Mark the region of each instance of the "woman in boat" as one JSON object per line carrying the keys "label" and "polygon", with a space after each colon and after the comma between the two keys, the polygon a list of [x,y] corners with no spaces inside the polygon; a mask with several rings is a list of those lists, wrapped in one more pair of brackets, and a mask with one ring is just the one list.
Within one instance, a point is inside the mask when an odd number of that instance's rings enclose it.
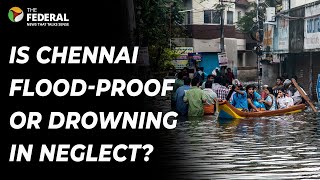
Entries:
{"label": "woman in boat", "polygon": [[248,85],[246,88],[247,98],[249,110],[257,112],[265,109],[265,108],[264,104],[259,102],[260,99],[261,101],[261,96],[255,91],[254,90],[254,85]]}
{"label": "woman in boat", "polygon": [[273,91],[271,87],[266,87],[264,90],[264,92],[266,96],[267,97],[263,100],[260,100],[260,102],[264,103],[264,104],[266,108],[266,110],[275,110],[277,109],[276,100],[275,96],[273,95]]}
{"label": "woman in boat", "polygon": [[287,108],[294,105],[293,100],[290,96],[289,98],[289,94],[284,92],[286,91],[283,89],[279,89],[278,91],[277,104],[279,109],[282,109]]}

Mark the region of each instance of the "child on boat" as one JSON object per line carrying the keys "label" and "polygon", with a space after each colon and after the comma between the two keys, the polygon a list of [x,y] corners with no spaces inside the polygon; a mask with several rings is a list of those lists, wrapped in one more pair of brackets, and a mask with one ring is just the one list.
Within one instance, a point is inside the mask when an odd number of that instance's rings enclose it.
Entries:
{"label": "child on boat", "polygon": [[282,109],[287,108],[294,105],[293,100],[291,97],[290,98],[288,93],[285,93],[284,89],[279,89],[278,91],[277,104],[279,109]]}

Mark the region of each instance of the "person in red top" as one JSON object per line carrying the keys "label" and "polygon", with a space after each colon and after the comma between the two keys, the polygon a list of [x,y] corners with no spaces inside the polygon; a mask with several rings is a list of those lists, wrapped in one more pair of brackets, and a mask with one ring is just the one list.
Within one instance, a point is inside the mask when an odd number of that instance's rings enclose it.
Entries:
{"label": "person in red top", "polygon": [[232,84],[233,79],[235,78],[233,72],[231,72],[231,68],[227,68],[226,76],[227,78],[228,84]]}

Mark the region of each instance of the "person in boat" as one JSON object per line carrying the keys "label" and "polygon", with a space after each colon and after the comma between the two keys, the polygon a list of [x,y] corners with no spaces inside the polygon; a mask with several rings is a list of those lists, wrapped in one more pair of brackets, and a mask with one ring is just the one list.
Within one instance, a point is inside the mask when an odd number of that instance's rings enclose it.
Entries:
{"label": "person in boat", "polygon": [[217,94],[218,98],[218,99],[223,100],[227,100],[227,96],[228,96],[230,89],[226,87],[226,83],[221,82],[221,78],[217,77],[215,77],[214,82],[212,86],[213,91]]}
{"label": "person in boat", "polygon": [[207,81],[211,81],[211,87],[212,89],[212,84],[214,80],[214,76],[212,75],[208,75],[207,78],[207,80],[202,83],[201,88],[201,89],[205,89],[205,85]]}
{"label": "person in boat", "polygon": [[248,85],[246,88],[247,98],[249,110],[252,111],[258,112],[265,109],[265,105],[264,107],[263,103],[260,103],[259,100],[261,100],[261,96],[254,90],[255,88],[255,86],[253,85]]}
{"label": "person in boat", "polygon": [[203,90],[205,96],[206,102],[205,101],[203,108],[204,106],[204,114],[214,114],[215,110],[214,108],[215,102],[219,101],[217,99],[217,95],[212,89],[212,85],[213,81],[211,80],[208,81],[206,81],[205,86],[205,88]]}
{"label": "person in boat", "polygon": [[277,97],[278,91],[278,90],[283,88],[283,78],[281,77],[277,77],[276,81],[276,85],[274,86],[273,86],[272,90],[273,88],[273,93],[275,97]]}
{"label": "person in boat", "polygon": [[265,89],[267,89],[268,85],[264,85],[262,86],[261,99],[264,100],[267,96],[265,92]]}
{"label": "person in boat", "polygon": [[233,95],[231,104],[236,108],[241,110],[244,111],[248,111],[248,107],[247,94],[243,87],[242,87],[241,83],[236,83],[236,84],[232,86],[232,89],[235,93]]}
{"label": "person in boat", "polygon": [[284,89],[279,89],[277,99],[277,103],[278,109],[284,109],[290,107],[294,105],[293,100],[291,97],[290,98],[288,93],[286,93]]}
{"label": "person in boat", "polygon": [[188,105],[188,116],[203,116],[204,114],[203,103],[207,102],[206,101],[206,98],[203,91],[199,88],[199,79],[197,78],[193,78],[191,81],[191,85],[192,85],[191,89],[185,92],[185,95],[183,99]]}
{"label": "person in boat", "polygon": [[243,87],[241,83],[238,79],[235,79],[234,82],[234,84],[229,87],[229,94],[227,96],[226,100],[228,100],[230,104],[232,104],[233,96],[236,92],[234,90],[236,86],[240,86]]}
{"label": "person in boat", "polygon": [[284,87],[286,91],[289,94],[287,95],[293,99],[294,106],[295,105],[297,105],[302,103],[303,102],[302,98],[303,99],[296,87],[295,87],[291,81],[292,80],[286,79],[284,83]]}
{"label": "person in boat", "polygon": [[266,95],[265,99],[259,101],[263,103],[264,103],[264,104],[266,108],[266,110],[275,110],[277,109],[277,105],[275,96],[273,94],[273,89],[270,87],[266,87],[264,90],[264,91]]}
{"label": "person in boat", "polygon": [[190,89],[191,81],[191,79],[187,77],[185,78],[184,79],[184,85],[180,87],[176,90],[176,96],[175,94],[176,100],[175,98],[176,104],[176,110],[178,114],[182,116],[186,116],[188,112],[188,106],[184,101],[183,99],[185,95],[185,92]]}

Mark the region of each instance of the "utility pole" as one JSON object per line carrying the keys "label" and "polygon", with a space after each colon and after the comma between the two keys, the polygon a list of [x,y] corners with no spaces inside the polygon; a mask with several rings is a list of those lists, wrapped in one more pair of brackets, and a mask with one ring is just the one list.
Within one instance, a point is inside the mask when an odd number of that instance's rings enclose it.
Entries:
{"label": "utility pole", "polygon": [[[257,5],[256,10],[256,17],[258,33],[257,50],[260,46],[260,29],[259,14],[259,0],[256,0]],[[261,73],[263,73],[259,71],[261,71],[260,62],[260,56],[258,52],[257,55],[257,68],[258,84],[258,90],[260,90],[261,80]]]}
{"label": "utility pole", "polygon": [[223,0],[220,0],[220,3],[221,7],[220,11],[221,19],[220,17],[221,23],[220,21],[221,30],[220,45],[221,53],[224,53],[225,52],[224,43],[224,7]]}

